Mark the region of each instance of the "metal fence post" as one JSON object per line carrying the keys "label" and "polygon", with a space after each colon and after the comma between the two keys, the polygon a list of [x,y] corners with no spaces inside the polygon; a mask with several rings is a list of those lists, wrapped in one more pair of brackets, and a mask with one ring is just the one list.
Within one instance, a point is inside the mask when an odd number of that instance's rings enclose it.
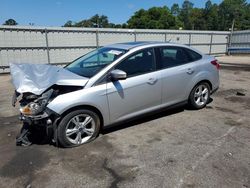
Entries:
{"label": "metal fence post", "polygon": [[226,51],[227,55],[230,55],[229,46],[230,48],[231,35],[227,35],[227,37],[225,38],[227,38]]}
{"label": "metal fence post", "polygon": [[211,54],[212,47],[213,37],[213,33],[211,34],[210,43],[209,54]]}
{"label": "metal fence post", "polygon": [[[229,44],[229,48],[231,48],[232,44],[232,38],[234,30],[235,19],[233,19],[233,20],[230,33]],[[229,54],[230,56],[230,52],[229,50]]]}
{"label": "metal fence post", "polygon": [[135,43],[137,40],[136,35],[136,31],[134,31],[134,39]]}
{"label": "metal fence post", "polygon": [[167,39],[167,33],[164,34],[165,39],[164,39],[166,43]]}
{"label": "metal fence post", "polygon": [[47,55],[48,60],[48,64],[52,63],[50,61],[50,54],[49,49],[48,36],[48,32],[46,28],[45,29],[44,31],[45,33],[46,47]]}
{"label": "metal fence post", "polygon": [[96,48],[99,48],[99,30],[97,28],[96,33]]}
{"label": "metal fence post", "polygon": [[189,46],[191,46],[191,33],[189,33]]}

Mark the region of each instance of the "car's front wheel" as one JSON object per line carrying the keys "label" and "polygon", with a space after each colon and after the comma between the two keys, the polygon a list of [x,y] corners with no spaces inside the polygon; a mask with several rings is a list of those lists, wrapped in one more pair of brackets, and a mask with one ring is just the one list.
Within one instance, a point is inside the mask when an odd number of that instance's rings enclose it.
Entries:
{"label": "car's front wheel", "polygon": [[98,115],[94,112],[90,110],[75,110],[66,115],[61,121],[58,126],[58,140],[61,146],[66,147],[71,147],[78,146],[85,143],[89,142],[95,139],[97,136],[99,132],[100,128],[100,120]]}
{"label": "car's front wheel", "polygon": [[189,99],[189,103],[192,108],[196,109],[200,109],[206,106],[206,105],[209,101],[210,97],[210,87],[208,83],[204,82],[197,84],[193,89],[190,94]]}

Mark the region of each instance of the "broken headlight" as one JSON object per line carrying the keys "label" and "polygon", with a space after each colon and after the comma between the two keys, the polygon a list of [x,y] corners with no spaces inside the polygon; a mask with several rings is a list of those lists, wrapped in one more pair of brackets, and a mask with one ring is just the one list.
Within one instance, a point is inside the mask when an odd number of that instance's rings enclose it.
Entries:
{"label": "broken headlight", "polygon": [[20,108],[20,112],[24,115],[30,116],[31,115],[36,115],[43,111],[48,103],[52,95],[54,90],[52,89],[51,89],[46,92],[42,94],[42,96],[24,106]]}

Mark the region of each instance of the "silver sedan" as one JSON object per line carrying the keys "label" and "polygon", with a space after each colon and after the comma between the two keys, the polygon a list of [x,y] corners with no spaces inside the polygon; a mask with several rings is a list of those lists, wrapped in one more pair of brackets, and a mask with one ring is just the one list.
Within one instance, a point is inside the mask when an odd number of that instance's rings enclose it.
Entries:
{"label": "silver sedan", "polygon": [[27,126],[37,126],[33,124],[43,124],[46,129],[51,130],[53,139],[57,143],[64,147],[68,147],[77,146],[91,141],[97,137],[99,132],[104,126],[118,123],[146,113],[175,105],[183,105],[188,103],[193,109],[201,109],[208,103],[211,94],[219,88],[219,65],[216,59],[211,56],[205,55],[190,47],[178,44],[154,42],[132,42],[111,45],[97,49],[77,59],[63,68],[50,65],[24,64],[11,64],[11,72],[16,90],[13,100],[13,106],[20,95],[21,96],[20,105],[21,118]]}

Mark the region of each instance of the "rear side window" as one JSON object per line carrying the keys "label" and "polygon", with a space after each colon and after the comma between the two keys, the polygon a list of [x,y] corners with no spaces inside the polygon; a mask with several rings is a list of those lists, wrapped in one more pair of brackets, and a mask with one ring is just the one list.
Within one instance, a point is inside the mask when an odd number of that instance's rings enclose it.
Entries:
{"label": "rear side window", "polygon": [[194,51],[189,49],[185,49],[190,57],[191,61],[196,61],[201,59],[202,57],[200,54]]}
{"label": "rear side window", "polygon": [[164,68],[168,68],[178,66],[184,64],[185,64],[191,61],[191,59],[188,54],[184,49],[185,48],[175,47],[160,47],[160,58],[159,58],[161,66],[159,67]]}

